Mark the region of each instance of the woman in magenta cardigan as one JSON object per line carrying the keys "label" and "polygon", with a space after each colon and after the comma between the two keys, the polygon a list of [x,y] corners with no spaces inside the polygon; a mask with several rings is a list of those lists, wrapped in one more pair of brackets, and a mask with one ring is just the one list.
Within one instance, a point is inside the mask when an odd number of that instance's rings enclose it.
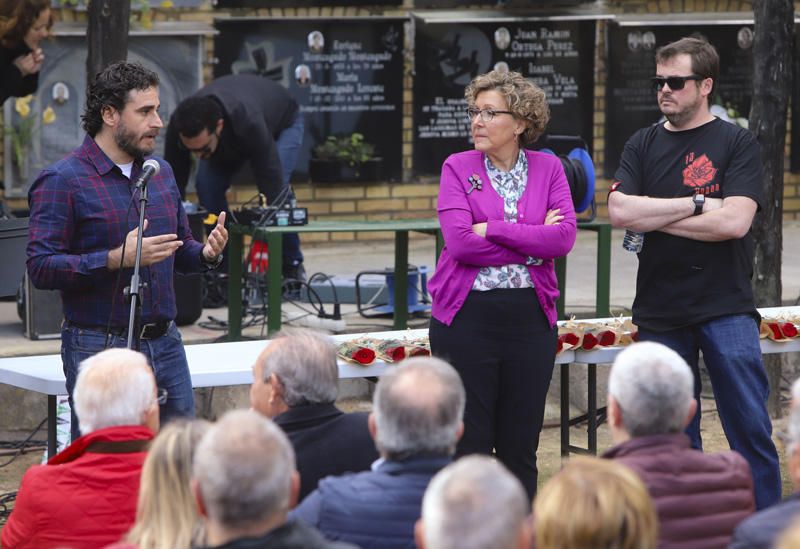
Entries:
{"label": "woman in magenta cardigan", "polygon": [[495,454],[522,482],[531,498],[535,493],[537,479],[536,456],[546,397],[554,365],[557,337],[555,303],[559,294],[553,260],[570,252],[576,238],[576,220],[570,192],[560,160],[555,156],[523,149],[542,135],[550,116],[544,92],[518,73],[493,71],[475,78],[465,90],[475,150],[450,155],[443,166],[437,207],[445,244],[429,286],[433,299],[430,341],[433,354],[448,360],[459,372],[466,387],[465,431],[458,447],[458,455],[474,453]]}

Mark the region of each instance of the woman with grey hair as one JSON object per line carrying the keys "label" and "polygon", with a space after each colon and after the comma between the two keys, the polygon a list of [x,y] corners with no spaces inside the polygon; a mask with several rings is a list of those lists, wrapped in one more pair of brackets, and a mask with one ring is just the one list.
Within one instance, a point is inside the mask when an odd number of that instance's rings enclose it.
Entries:
{"label": "woman with grey hair", "polygon": [[556,349],[556,300],[559,295],[553,260],[570,252],[576,237],[576,221],[570,192],[560,160],[553,155],[526,150],[545,130],[550,114],[544,91],[518,73],[493,71],[475,78],[466,89],[467,110],[475,150],[452,154],[443,165],[437,209],[446,244],[429,285],[433,300],[430,340],[433,353],[447,360],[458,370],[466,388],[465,433],[458,446],[458,455],[495,453],[502,463],[519,478],[531,498],[535,494],[537,477],[536,451],[543,420],[545,400],[553,368]]}

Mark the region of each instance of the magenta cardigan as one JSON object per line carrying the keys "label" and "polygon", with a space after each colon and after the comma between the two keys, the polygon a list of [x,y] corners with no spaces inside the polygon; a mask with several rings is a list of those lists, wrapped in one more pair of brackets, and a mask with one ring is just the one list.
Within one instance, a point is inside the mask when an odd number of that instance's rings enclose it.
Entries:
{"label": "magenta cardigan", "polygon": [[[555,304],[559,294],[553,259],[567,254],[573,247],[576,236],[576,219],[571,195],[560,160],[551,154],[525,150],[528,162],[528,180],[526,188],[518,203],[518,223],[504,222],[503,201],[491,184],[484,165],[483,153],[473,150],[451,155],[443,164],[437,208],[445,244],[434,274],[427,285],[433,299],[432,316],[449,326],[463,304],[481,267],[514,264],[525,264],[528,257],[544,260],[542,264],[528,266],[540,304],[551,325],[557,323]],[[543,226],[546,211],[559,207],[564,218],[558,225]],[[486,238],[473,233],[472,224],[487,222]],[[467,193],[473,185],[469,180],[475,174],[481,181],[481,188]]]}

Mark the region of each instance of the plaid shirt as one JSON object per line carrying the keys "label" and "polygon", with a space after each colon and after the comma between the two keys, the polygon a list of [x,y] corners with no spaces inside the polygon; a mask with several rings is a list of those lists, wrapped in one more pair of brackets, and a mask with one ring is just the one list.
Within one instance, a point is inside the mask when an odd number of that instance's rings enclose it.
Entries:
{"label": "plaid shirt", "polygon": [[[61,290],[65,319],[76,324],[105,326],[111,314],[111,326],[124,327],[128,325],[130,306],[122,291],[130,282],[133,268],[123,268],[112,312],[112,299],[119,271],[106,268],[108,252],[122,244],[128,232],[138,226],[139,195],[132,183],[141,173],[143,159],[135,160],[130,181],[90,137],[86,135],[83,144],[63,159],[43,170],[29,191],[30,218],[27,252],[27,270],[36,288]],[[201,259],[202,244],[193,239],[171,168],[165,161],[159,159],[162,169],[148,182],[148,199],[145,217],[150,221],[144,236],[175,233],[184,243],[174,255],[163,261],[140,269],[141,280],[146,286],[141,289],[142,323],[174,319],[176,315],[173,269],[186,273],[203,271]]]}

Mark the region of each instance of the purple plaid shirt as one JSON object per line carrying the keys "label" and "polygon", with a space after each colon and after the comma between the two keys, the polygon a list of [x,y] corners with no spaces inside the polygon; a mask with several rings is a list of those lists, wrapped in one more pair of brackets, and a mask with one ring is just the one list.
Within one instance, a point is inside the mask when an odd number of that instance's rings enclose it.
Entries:
{"label": "purple plaid shirt", "polygon": [[[36,288],[61,290],[65,319],[76,324],[105,326],[111,314],[111,326],[127,327],[130,307],[122,290],[129,284],[133,268],[123,269],[112,312],[112,300],[118,272],[106,268],[108,252],[122,244],[128,232],[138,225],[139,195],[132,183],[140,175],[143,159],[135,160],[130,181],[102,151],[91,137],[86,136],[82,145],[63,159],[43,170],[29,191],[30,219],[27,252],[27,270]],[[176,315],[173,270],[188,273],[204,270],[200,257],[203,245],[193,239],[171,168],[163,159],[158,159],[162,168],[148,183],[148,199],[145,217],[150,221],[144,235],[177,234],[183,245],[171,258],[140,269],[141,279],[147,285],[141,290],[142,323],[174,319]]]}

